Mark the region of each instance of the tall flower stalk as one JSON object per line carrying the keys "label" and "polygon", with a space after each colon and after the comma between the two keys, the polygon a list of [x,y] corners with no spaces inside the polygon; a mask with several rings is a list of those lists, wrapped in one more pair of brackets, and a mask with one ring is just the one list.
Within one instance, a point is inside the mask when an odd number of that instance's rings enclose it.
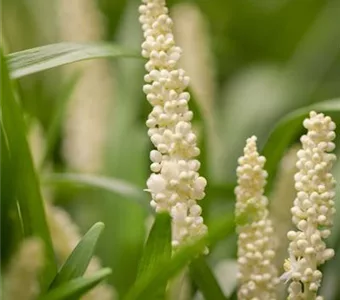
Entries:
{"label": "tall flower stalk", "polygon": [[189,78],[183,69],[178,68],[178,61],[181,55],[181,49],[175,45],[172,29],[173,23],[168,14],[168,9],[164,0],[143,0],[143,4],[139,7],[140,17],[145,40],[142,45],[142,55],[149,60],[145,66],[148,73],[144,78],[146,83],[143,89],[149,102],[153,108],[146,123],[150,138],[155,147],[150,154],[152,173],[147,182],[148,190],[152,196],[151,206],[155,208],[156,212],[168,211],[172,217],[173,237],[172,243],[175,248],[182,244],[205,234],[207,229],[201,216],[201,208],[196,201],[203,199],[205,195],[204,190],[207,183],[205,178],[199,176],[200,162],[195,158],[201,153],[196,143],[196,136],[192,130],[191,122],[193,115],[188,106],[190,94],[185,91],[189,83]]}
{"label": "tall flower stalk", "polygon": [[290,241],[289,248],[289,259],[285,261],[285,266],[286,273],[281,277],[286,280],[291,280],[289,288],[289,299],[293,300],[297,299],[320,300],[324,298],[317,296],[317,292],[320,286],[322,277],[322,274],[317,267],[334,256],[334,250],[327,248],[324,240],[331,234],[330,230],[333,224],[333,218],[335,211],[334,203],[335,189],[335,180],[330,172],[333,164],[336,158],[334,154],[328,153],[334,150],[335,144],[332,142],[335,137],[335,124],[330,117],[315,112],[311,112],[310,117],[304,120],[303,125],[308,130],[307,134],[301,137],[302,149],[297,152],[298,160],[297,165],[298,171],[295,175],[295,188],[297,192],[293,207],[291,208],[292,220],[297,229],[288,232],[287,236]]}
{"label": "tall flower stalk", "polygon": [[[63,77],[70,78],[76,74],[82,75],[77,79],[77,83],[73,90],[68,103],[63,124],[64,137],[63,142],[63,155],[67,164],[72,170],[80,172],[93,173],[102,171],[104,167],[105,148],[108,135],[108,129],[110,103],[114,100],[114,81],[109,64],[104,60],[90,60],[62,67]],[[96,1],[90,0],[60,0],[55,3],[58,4],[59,16],[60,38],[65,41],[80,42],[87,42],[102,41],[105,36],[105,29],[103,15],[101,14]]]}
{"label": "tall flower stalk", "polygon": [[257,299],[276,300],[275,292],[276,284],[278,283],[277,272],[274,262],[273,229],[272,223],[268,215],[268,201],[264,194],[264,187],[266,183],[267,172],[263,169],[265,161],[265,157],[258,155],[256,143],[256,136],[248,138],[244,151],[244,155],[238,159],[239,165],[237,169],[238,185],[235,190],[236,198],[236,215],[238,239],[238,264],[239,268],[238,277],[239,284],[238,295],[238,300]]}

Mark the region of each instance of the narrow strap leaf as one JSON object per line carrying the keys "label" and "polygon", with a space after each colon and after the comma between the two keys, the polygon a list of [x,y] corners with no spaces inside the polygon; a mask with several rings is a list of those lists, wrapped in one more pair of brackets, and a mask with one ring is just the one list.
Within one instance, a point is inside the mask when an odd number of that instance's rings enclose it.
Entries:
{"label": "narrow strap leaf", "polygon": [[161,284],[173,277],[194,259],[201,254],[207,245],[211,245],[231,234],[234,230],[234,219],[233,215],[227,215],[216,221],[214,225],[209,226],[209,234],[186,246],[176,252],[170,260],[159,264],[157,269],[152,272],[140,277],[130,290],[124,300],[149,299],[149,296],[154,294],[154,289]]}
{"label": "narrow strap leaf", "polygon": [[98,284],[112,273],[111,269],[106,268],[97,272],[90,277],[82,278],[82,277],[71,280],[50,291],[45,295],[39,298],[39,300],[72,300],[79,299],[79,297],[83,295]]}
{"label": "narrow strap leaf", "polygon": [[148,211],[150,211],[150,206],[146,199],[146,193],[143,192],[142,189],[128,182],[119,179],[102,176],[88,174],[66,173],[54,173],[46,175],[42,178],[42,182],[47,185],[61,186],[64,185],[76,187],[83,187],[95,189],[100,189],[104,190],[121,195],[131,200],[135,201]]}
{"label": "narrow strap leaf", "polygon": [[104,228],[104,223],[99,222],[94,224],[84,236],[70,255],[57,274],[50,286],[49,290],[50,290],[66,282],[78,277],[82,276],[85,272],[87,268],[94,253],[94,251],[100,235]]}
{"label": "narrow strap leaf", "polygon": [[6,141],[9,151],[11,172],[5,176],[11,176],[13,194],[17,200],[23,227],[24,236],[35,236],[41,238],[44,243],[44,248],[46,255],[46,266],[41,279],[42,289],[45,289],[55,275],[57,270],[53,248],[45,214],[43,200],[40,191],[40,187],[33,163],[27,140],[25,136],[26,128],[21,108],[15,96],[15,92],[10,79],[4,56],[1,54],[1,106],[3,133],[6,137]]}
{"label": "narrow strap leaf", "polygon": [[[161,213],[156,215],[156,217],[148,238],[140,261],[139,266],[137,277],[137,281],[141,278],[150,276],[153,273],[159,268],[159,265],[171,259],[171,219],[168,213]],[[149,299],[164,299],[166,284],[166,279],[165,281],[156,286],[153,291],[154,293],[153,295],[149,295]]]}
{"label": "narrow strap leaf", "polygon": [[194,260],[192,262],[189,267],[190,273],[195,283],[204,296],[206,300],[225,300],[227,299],[224,294],[212,271],[206,261],[204,257],[201,256]]}
{"label": "narrow strap leaf", "polygon": [[9,54],[7,58],[12,78],[20,78],[32,74],[53,68],[80,61],[98,58],[104,58],[108,57],[112,58],[125,57],[140,58],[140,55],[133,51],[125,49],[117,45],[105,42],[88,43],[63,42],[29,49]]}
{"label": "narrow strap leaf", "polygon": [[58,135],[60,132],[62,124],[64,120],[65,111],[69,100],[71,99],[71,96],[81,76],[81,72],[77,72],[71,76],[71,77],[64,85],[61,89],[60,95],[57,100],[57,104],[56,111],[53,113],[51,121],[47,129],[46,136],[46,146],[41,163],[40,168],[38,169],[42,170],[45,165],[52,154],[52,153],[57,141]]}

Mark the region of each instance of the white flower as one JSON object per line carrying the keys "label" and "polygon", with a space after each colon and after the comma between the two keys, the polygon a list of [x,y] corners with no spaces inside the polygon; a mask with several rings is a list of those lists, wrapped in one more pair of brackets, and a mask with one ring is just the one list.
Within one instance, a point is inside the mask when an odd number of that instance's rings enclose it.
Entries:
{"label": "white flower", "polygon": [[[333,217],[335,212],[334,201],[335,192],[334,191],[335,180],[330,172],[336,155],[328,153],[336,148],[332,141],[335,137],[334,129],[335,125],[329,117],[311,111],[309,119],[305,119],[303,123],[304,127],[308,130],[307,134],[301,137],[302,149],[297,152],[298,160],[296,164],[298,171],[295,175],[295,188],[297,192],[293,207],[291,208],[292,220],[297,228],[295,231],[289,231],[287,236],[290,241],[289,250],[290,261],[294,266],[291,271],[287,272],[282,276],[287,280],[292,279],[289,290],[289,299],[316,299],[317,291],[321,283],[322,274],[317,267],[334,256],[334,249],[327,249],[323,239],[327,238],[330,234],[330,229],[333,223]],[[297,285],[301,285],[298,293]],[[317,299],[321,299],[320,295]]]}
{"label": "white flower", "polygon": [[294,255],[291,255],[290,258],[285,260],[284,265],[284,269],[286,272],[280,276],[280,280],[284,280],[286,284],[291,278],[296,278],[300,276],[300,258],[296,259]]}
{"label": "white flower", "polygon": [[196,201],[203,199],[205,195],[204,190],[207,183],[205,179],[199,175],[198,171],[200,167],[200,162],[194,158],[201,153],[196,143],[196,135],[192,132],[191,123],[193,113],[189,110],[188,103],[191,95],[185,91],[189,83],[189,79],[184,70],[177,67],[177,63],[181,55],[181,49],[175,45],[172,29],[172,21],[168,15],[168,11],[164,0],[144,0],[139,9],[141,22],[145,40],[142,45],[142,55],[149,59],[145,66],[148,73],[144,78],[146,83],[143,88],[147,99],[153,108],[146,123],[149,129],[148,134],[156,149],[151,151],[150,156],[152,163],[150,167],[152,173],[147,182],[148,190],[152,196],[151,206],[155,208],[156,212],[167,211],[171,214],[173,222],[173,246],[177,247],[187,241],[204,235],[207,231],[201,216],[201,210]]}
{"label": "white flower", "polygon": [[236,210],[238,241],[238,261],[239,269],[238,278],[240,285],[238,292],[238,300],[255,299],[276,299],[275,291],[275,287],[278,282],[276,266],[274,264],[273,229],[271,221],[268,217],[267,198],[263,195],[267,174],[263,169],[265,158],[257,153],[256,140],[256,136],[247,139],[247,143],[244,149],[244,156],[239,159],[239,167],[237,168],[238,184],[235,190],[237,200],[236,205]]}

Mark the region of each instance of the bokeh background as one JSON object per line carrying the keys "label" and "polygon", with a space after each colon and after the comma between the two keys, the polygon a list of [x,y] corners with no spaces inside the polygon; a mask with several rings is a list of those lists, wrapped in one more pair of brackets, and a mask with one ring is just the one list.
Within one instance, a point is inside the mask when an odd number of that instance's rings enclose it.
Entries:
{"label": "bokeh background", "polygon": [[[182,65],[191,77],[192,104],[196,114],[194,125],[202,147],[202,173],[208,180],[207,196],[203,203],[207,223],[233,209],[232,187],[235,183],[235,169],[246,138],[255,134],[261,147],[277,121],[286,114],[300,107],[338,97],[340,93],[340,1],[308,0],[302,1],[286,0],[198,0],[194,1],[167,1],[173,21],[176,41],[183,49]],[[142,91],[144,68],[144,59],[99,59],[73,64],[20,79],[17,83],[20,98],[26,113],[31,146],[42,181],[46,183],[45,198],[68,211],[84,233],[95,221],[102,221],[107,225],[97,250],[103,265],[112,267],[113,273],[110,279],[119,294],[123,295],[134,281],[141,250],[152,218],[147,208],[148,194],[142,191],[149,174],[148,154],[152,148],[147,136],[145,121],[151,108]],[[139,52],[142,36],[138,18],[138,0],[2,0],[2,34],[6,53],[63,41],[108,41]],[[48,184],[51,172],[63,172],[100,175],[123,181],[139,190],[141,205],[124,195],[81,187],[76,188],[61,184]],[[283,236],[289,224],[289,208],[294,196],[290,178],[278,181],[268,193],[273,197],[272,212],[277,219]],[[235,235],[227,240],[219,243],[210,256],[210,263],[221,272],[221,262],[232,268],[236,250]],[[282,174],[294,174],[294,145],[281,165]],[[327,283],[335,287],[337,275],[329,268]],[[339,290],[323,288],[333,292],[324,299],[334,299]],[[339,233],[330,241],[340,249]],[[335,176],[340,178],[340,164],[335,167]],[[281,244],[281,256],[286,254]]]}

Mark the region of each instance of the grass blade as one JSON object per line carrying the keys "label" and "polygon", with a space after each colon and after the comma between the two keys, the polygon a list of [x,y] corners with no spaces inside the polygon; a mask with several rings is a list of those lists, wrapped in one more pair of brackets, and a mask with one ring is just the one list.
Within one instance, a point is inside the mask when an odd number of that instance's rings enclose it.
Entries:
{"label": "grass blade", "polygon": [[70,255],[54,279],[50,286],[50,290],[57,287],[66,282],[81,276],[84,274],[93,255],[97,242],[102,231],[105,227],[103,223],[99,222],[94,224],[84,236]]}
{"label": "grass blade", "polygon": [[61,94],[57,100],[57,107],[55,112],[52,117],[52,119],[47,130],[46,139],[46,146],[41,163],[40,169],[42,169],[52,154],[52,152],[57,142],[58,136],[60,133],[62,123],[64,119],[65,110],[72,93],[78,82],[80,77],[81,77],[80,73],[75,73],[69,80],[61,90],[62,90]]}
{"label": "grass blade", "polygon": [[53,68],[80,61],[97,58],[104,58],[111,57],[109,58],[125,57],[140,58],[140,55],[136,52],[124,49],[111,43],[100,42],[96,43],[85,43],[63,42],[29,49],[9,54],[7,59],[12,78],[18,78]]}
{"label": "grass blade", "polygon": [[61,185],[87,187],[85,188],[98,189],[105,190],[113,193],[118,194],[130,199],[134,200],[138,203],[142,205],[145,209],[150,210],[150,206],[146,199],[147,199],[147,194],[145,193],[139,188],[125,181],[118,179],[95,175],[86,174],[66,173],[52,173],[54,174],[49,174],[43,177],[42,182],[47,185]]}
{"label": "grass blade", "polygon": [[83,295],[97,285],[108,276],[112,273],[111,269],[106,268],[97,272],[93,275],[89,277],[84,278],[80,277],[67,282],[52,290],[45,295],[39,298],[39,300],[70,300],[79,299],[79,297]]}
{"label": "grass blade", "polygon": [[199,257],[191,263],[189,268],[191,276],[206,300],[226,300],[226,298],[214,275],[206,261],[204,257]]}
{"label": "grass blade", "polygon": [[234,219],[233,215],[226,215],[221,220],[215,221],[216,223],[209,227],[209,234],[206,236],[183,248],[173,255],[171,259],[158,265],[158,267],[154,272],[146,274],[138,279],[125,298],[126,300],[145,299],[149,299],[149,295],[153,295],[155,287],[162,284],[171,278],[184,268],[189,262],[202,253],[206,245],[211,245],[231,234],[234,230]]}
{"label": "grass blade", "polygon": [[44,243],[46,256],[46,266],[41,279],[42,289],[46,288],[56,274],[56,263],[50,235],[46,220],[43,201],[40,192],[40,188],[29,149],[25,134],[26,130],[22,112],[18,102],[15,98],[13,89],[4,57],[1,52],[1,105],[3,133],[5,134],[10,156],[10,173],[5,176],[11,176],[13,193],[18,201],[20,213],[22,220],[24,236],[36,236],[41,238]]}
{"label": "grass blade", "polygon": [[6,141],[6,137],[0,122],[0,167],[1,165],[0,174],[0,232],[1,230],[0,239],[0,273],[7,263],[10,257],[11,251],[14,246],[14,223],[13,217],[16,213],[16,202],[13,185],[11,178],[8,174],[11,174],[11,163],[8,146]]}
{"label": "grass blade", "polygon": [[[154,272],[159,268],[159,264],[163,263],[171,258],[171,219],[168,213],[162,213],[156,215],[155,221],[151,230],[144,249],[141,260],[139,264],[139,268],[137,276],[137,280],[144,276],[148,276]],[[154,294],[148,296],[150,300],[153,299],[164,299],[166,285],[166,281],[161,284],[153,289]]]}

